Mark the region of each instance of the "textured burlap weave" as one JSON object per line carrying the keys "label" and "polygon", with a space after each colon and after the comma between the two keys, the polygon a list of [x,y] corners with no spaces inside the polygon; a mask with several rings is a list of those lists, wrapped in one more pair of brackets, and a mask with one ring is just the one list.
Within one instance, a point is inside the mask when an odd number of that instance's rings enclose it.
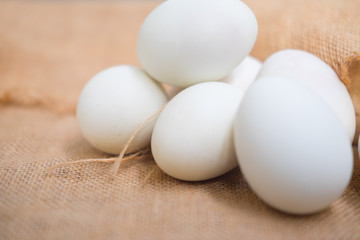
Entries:
{"label": "textured burlap weave", "polygon": [[[112,65],[125,64],[139,65],[135,48],[137,32],[144,18],[159,2],[155,1],[86,2],[54,1],[0,1],[0,239],[334,239],[360,239],[360,165],[355,146],[354,151],[356,157],[352,180],[344,195],[325,211],[309,216],[291,216],[275,211],[264,204],[250,189],[238,169],[212,180],[193,183],[178,181],[160,172],[150,156],[123,163],[114,180],[110,176],[111,163],[86,163],[63,167],[47,175],[47,169],[61,163],[82,159],[111,157],[92,148],[81,136],[74,115],[78,96],[84,84],[97,72]],[[256,0],[247,2],[257,16],[259,23],[259,36],[252,54],[262,60],[275,51],[284,48],[294,48],[303,49],[315,54],[331,65],[349,88],[355,104],[359,106],[360,78],[359,54],[360,50],[360,0],[339,0]],[[144,179],[150,171],[154,171],[145,183]]]}

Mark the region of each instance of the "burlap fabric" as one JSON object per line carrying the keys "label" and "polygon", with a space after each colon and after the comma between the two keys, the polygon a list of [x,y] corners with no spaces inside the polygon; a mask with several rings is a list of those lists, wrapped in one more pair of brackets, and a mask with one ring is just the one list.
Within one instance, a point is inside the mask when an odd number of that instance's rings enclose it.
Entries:
{"label": "burlap fabric", "polygon": [[[136,55],[135,46],[137,32],[144,18],[159,2],[153,1],[103,2],[19,1],[0,1],[0,239],[334,239],[360,239],[360,165],[357,152],[352,180],[344,195],[325,211],[309,216],[294,216],[283,214],[268,207],[250,190],[239,169],[212,180],[192,183],[176,180],[159,171],[150,155],[123,163],[115,178],[110,178],[111,163],[85,163],[62,167],[48,174],[46,170],[55,165],[75,160],[112,157],[93,149],[81,136],[74,115],[77,99],[83,85],[97,72],[112,65],[125,64],[139,65]],[[252,54],[262,60],[274,51],[285,48],[299,48],[314,53],[332,66],[349,88],[355,103],[359,104],[358,94],[360,87],[359,61],[360,43],[360,0],[339,1],[335,0],[258,0],[248,2],[257,16],[259,23],[259,36]],[[150,171],[150,177],[144,181]]]}

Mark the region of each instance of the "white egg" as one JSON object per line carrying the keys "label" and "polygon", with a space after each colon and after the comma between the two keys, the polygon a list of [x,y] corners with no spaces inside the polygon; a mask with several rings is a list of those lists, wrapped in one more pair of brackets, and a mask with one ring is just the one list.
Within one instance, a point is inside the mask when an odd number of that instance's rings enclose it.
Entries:
{"label": "white egg", "polygon": [[155,160],[159,167],[167,174],[178,179],[192,181],[204,180],[216,177],[225,173],[237,166],[237,162],[233,144],[233,124],[235,115],[242,96],[242,92],[234,87],[228,84],[216,82],[199,83],[182,91],[172,99],[161,113],[154,128],[151,143],[152,152]]}
{"label": "white egg", "polygon": [[231,84],[232,85],[238,88],[244,92],[245,92],[254,81],[262,65],[262,63],[257,59],[251,56],[247,56],[233,71],[233,72],[228,75],[220,80],[220,81]]}
{"label": "white egg", "polygon": [[[133,66],[122,65],[109,68],[99,73],[88,82],[82,91],[77,106],[77,120],[82,133],[87,140],[95,147],[105,152],[115,154],[120,153],[126,143],[137,127],[146,119],[161,108],[167,102],[167,98],[164,91],[161,86],[152,79],[142,70]],[[144,126],[132,143],[128,150],[130,152],[144,148],[150,144],[152,130],[155,123],[155,119]]]}
{"label": "white egg", "polygon": [[218,80],[232,71],[250,52],[255,42],[257,35],[257,21],[252,11],[242,1],[236,0],[169,0],[164,2],[151,12],[142,25],[138,35],[137,44],[138,57],[145,70],[158,81],[179,87],[186,87],[201,82]]}
{"label": "white egg", "polygon": [[[219,80],[219,82],[223,82],[231,85],[238,88],[244,92],[248,89],[248,88],[254,81],[262,65],[260,61],[254,57],[248,55],[230,74]],[[165,89],[170,100],[185,88],[174,87],[169,85],[166,85]]]}
{"label": "white egg", "polygon": [[264,63],[257,77],[258,78],[276,76],[282,76],[301,81],[322,97],[332,109],[338,117],[344,126],[351,141],[353,140],[355,134],[356,122],[354,107],[350,96],[344,84],[340,80],[332,68],[316,56],[301,50],[288,49],[286,50],[278,51],[269,57]]}
{"label": "white egg", "polygon": [[297,81],[279,77],[270,77],[257,80],[246,92],[239,107],[235,122],[234,133],[236,152],[241,170],[250,186],[260,198],[273,207],[285,212],[297,214],[307,214],[316,212],[325,208],[342,195],[351,178],[353,166],[353,155],[351,145],[345,130],[340,121],[326,103],[313,91]]}

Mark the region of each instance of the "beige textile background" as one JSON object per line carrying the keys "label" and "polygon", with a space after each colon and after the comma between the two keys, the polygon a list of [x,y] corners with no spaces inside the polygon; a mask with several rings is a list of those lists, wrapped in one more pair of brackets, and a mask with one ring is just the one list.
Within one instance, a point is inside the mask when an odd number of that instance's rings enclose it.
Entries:
{"label": "beige textile background", "polygon": [[[149,156],[124,163],[114,180],[110,176],[111,163],[86,163],[63,167],[48,174],[47,170],[52,166],[74,160],[111,157],[92,148],[81,136],[74,115],[78,96],[85,83],[100,70],[118,64],[130,64],[139,65],[135,48],[137,31],[145,17],[160,1],[74,1],[0,1],[0,239],[241,239],[360,239],[360,163],[354,146],[355,161],[353,177],[343,196],[323,212],[308,216],[293,216],[281,213],[268,207],[252,192],[238,169],[212,180],[193,183],[178,181],[162,173]],[[286,48],[300,48],[315,54],[331,65],[348,87],[356,106],[359,106],[360,78],[359,54],[360,50],[360,0],[339,1],[335,0],[246,0],[259,20],[259,37],[251,54],[262,60],[275,51]],[[143,180],[152,171],[148,181]]]}

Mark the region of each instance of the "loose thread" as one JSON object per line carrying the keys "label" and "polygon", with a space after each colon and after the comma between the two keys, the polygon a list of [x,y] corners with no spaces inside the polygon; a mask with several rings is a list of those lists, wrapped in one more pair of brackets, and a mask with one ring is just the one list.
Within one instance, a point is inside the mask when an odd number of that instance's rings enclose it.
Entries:
{"label": "loose thread", "polygon": [[132,142],[133,140],[137,135],[146,123],[147,123],[153,118],[156,116],[166,107],[167,103],[166,103],[157,111],[149,117],[139,125],[131,136],[128,141],[125,145],[118,157],[115,161],[112,167],[112,177],[115,177],[117,173],[124,158],[124,156],[128,148]]}
{"label": "loose thread", "polygon": [[[151,154],[151,152],[148,148],[132,153],[127,156],[124,155],[131,144],[133,140],[144,126],[147,123],[153,118],[156,116],[166,107],[167,103],[166,103],[157,111],[149,117],[142,122],[136,129],[129,139],[120,153],[118,157],[106,158],[86,159],[73,161],[60,164],[49,168],[47,172],[50,172],[58,168],[69,165],[84,163],[99,162],[103,162],[105,163],[110,162],[114,162],[111,172],[112,172],[112,177],[115,177],[119,169],[121,164],[123,161],[127,161],[135,158],[138,157],[146,155]],[[147,175],[146,179],[150,177],[155,169],[157,168],[154,168],[151,172],[151,173]]]}
{"label": "loose thread", "polygon": [[[85,159],[72,161],[63,163],[49,168],[47,171],[50,172],[58,168],[63,167],[68,165],[72,165],[77,164],[84,163],[103,162],[101,163],[115,162],[118,157],[113,157],[109,158],[103,158]],[[126,161],[131,160],[140,156],[144,156],[150,154],[150,152],[148,149],[148,147],[137,152],[123,158],[123,161]]]}

